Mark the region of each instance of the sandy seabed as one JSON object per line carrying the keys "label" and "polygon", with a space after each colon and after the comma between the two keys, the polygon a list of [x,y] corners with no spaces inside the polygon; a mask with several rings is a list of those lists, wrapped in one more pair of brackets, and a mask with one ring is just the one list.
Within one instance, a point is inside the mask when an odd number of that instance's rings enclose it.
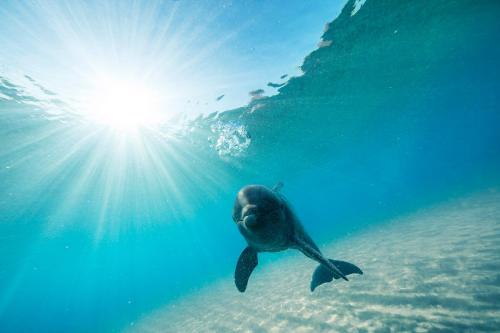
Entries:
{"label": "sandy seabed", "polygon": [[231,276],[210,286],[146,315],[126,328],[126,332],[403,332],[463,332],[500,331],[500,195],[495,190],[431,207],[369,228],[363,232],[323,248],[325,256],[357,263],[366,274],[352,276],[351,282],[338,281],[320,286],[313,294],[309,290],[309,282],[316,263],[299,254],[256,269],[252,276],[246,293],[241,294],[236,290]]}

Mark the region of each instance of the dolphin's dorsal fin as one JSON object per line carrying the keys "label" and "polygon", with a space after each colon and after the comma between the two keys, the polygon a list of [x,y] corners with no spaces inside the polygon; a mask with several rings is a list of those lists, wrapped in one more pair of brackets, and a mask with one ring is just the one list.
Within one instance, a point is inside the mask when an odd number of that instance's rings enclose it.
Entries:
{"label": "dolphin's dorsal fin", "polygon": [[280,182],[276,183],[272,189],[274,192],[278,192],[283,188],[284,184],[282,181],[278,181]]}

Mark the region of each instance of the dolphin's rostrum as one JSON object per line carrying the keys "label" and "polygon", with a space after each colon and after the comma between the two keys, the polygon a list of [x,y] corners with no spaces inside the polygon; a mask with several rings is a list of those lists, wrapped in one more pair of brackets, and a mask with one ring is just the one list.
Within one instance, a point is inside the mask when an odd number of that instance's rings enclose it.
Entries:
{"label": "dolphin's rostrum", "polygon": [[350,263],[325,258],[317,246],[307,233],[285,199],[279,192],[283,185],[280,181],[272,190],[262,185],[252,185],[246,186],[239,191],[233,208],[233,219],[236,223],[240,232],[246,240],[248,244],[239,257],[235,272],[235,282],[239,292],[245,292],[250,275],[258,263],[258,252],[276,252],[285,250],[289,248],[297,249],[310,258],[321,264],[314,271],[310,287],[312,292],[318,286],[324,283],[341,278],[348,281],[346,276],[353,273],[363,274],[360,268]]}

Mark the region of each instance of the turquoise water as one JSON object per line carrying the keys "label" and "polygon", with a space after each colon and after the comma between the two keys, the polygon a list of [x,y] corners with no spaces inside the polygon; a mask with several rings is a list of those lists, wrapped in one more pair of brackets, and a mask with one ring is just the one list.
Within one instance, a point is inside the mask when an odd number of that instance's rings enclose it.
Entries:
{"label": "turquoise water", "polygon": [[[306,324],[305,331],[363,329],[370,316],[353,311],[368,305],[358,301],[370,295],[345,293],[346,288],[378,289],[389,280],[380,276],[388,266],[370,264],[388,253],[403,253],[390,258],[393,276],[401,276],[414,263],[403,255],[423,249],[419,260],[429,265],[449,252],[434,245],[456,239],[451,248],[464,250],[464,257],[487,258],[490,266],[452,260],[434,269],[410,274],[391,293],[396,293],[428,274],[441,274],[437,289],[423,288],[417,296],[396,300],[369,298],[376,305],[398,304],[402,307],[450,308],[454,321],[419,312],[423,330],[492,331],[498,328],[493,321],[499,311],[498,254],[500,217],[496,193],[500,183],[500,3],[493,1],[410,2],[391,0],[367,0],[353,16],[354,1],[349,1],[337,18],[328,24],[318,48],[304,58],[301,75],[290,77],[274,97],[257,96],[245,107],[188,119],[174,120],[157,128],[122,134],[68,113],[53,112],[64,105],[54,97],[46,101],[26,94],[21,87],[2,76],[0,87],[0,332],[105,332],[137,327],[138,331],[178,331],[180,327],[211,331],[287,331],[299,318]],[[290,265],[309,260],[293,252],[262,256],[253,293],[238,295],[231,278],[237,258],[246,244],[230,218],[236,192],[249,182],[272,186],[280,180],[285,184],[283,191],[313,238],[322,246],[338,240],[344,247],[325,246],[333,258],[344,259],[356,258],[366,274],[347,283],[327,284],[311,295],[306,287],[314,266],[293,270]],[[388,229],[388,241],[373,228],[399,216],[406,216],[449,200],[463,200],[473,194],[476,210],[465,210],[471,205],[458,203],[431,216],[440,220],[438,229],[421,225],[432,234],[396,226]],[[343,311],[328,306],[319,316],[305,317],[308,302],[315,301],[315,309],[338,293],[353,309],[347,326],[328,326],[330,322],[341,322]],[[446,276],[478,277],[487,270],[489,278],[444,301],[441,292],[455,286]],[[217,313],[241,308],[234,320],[213,314],[217,322],[198,327],[192,323],[208,314],[200,304],[218,304]],[[282,301],[288,291],[291,302],[287,307],[266,307],[269,321],[247,320],[256,314],[248,304],[264,307],[267,300]],[[407,312],[384,320],[378,329],[414,330],[416,323],[406,320]],[[462,322],[454,316],[458,310],[471,316]],[[178,303],[180,310],[172,315],[158,309],[175,309]],[[286,274],[272,271],[273,267],[287,267]],[[272,278],[258,280],[269,269]],[[408,237],[408,241],[395,241],[396,235]],[[192,309],[188,318],[182,315],[187,307]],[[409,218],[418,226],[419,216]],[[222,304],[220,298],[235,298]],[[282,326],[268,326],[281,320]]]}

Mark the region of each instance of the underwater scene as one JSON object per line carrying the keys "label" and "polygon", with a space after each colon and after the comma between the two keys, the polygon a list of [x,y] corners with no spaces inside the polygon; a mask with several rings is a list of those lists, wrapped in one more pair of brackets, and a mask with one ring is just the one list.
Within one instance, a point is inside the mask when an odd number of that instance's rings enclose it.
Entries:
{"label": "underwater scene", "polygon": [[0,1],[0,332],[500,332],[500,0],[405,1],[401,0],[235,1]]}

